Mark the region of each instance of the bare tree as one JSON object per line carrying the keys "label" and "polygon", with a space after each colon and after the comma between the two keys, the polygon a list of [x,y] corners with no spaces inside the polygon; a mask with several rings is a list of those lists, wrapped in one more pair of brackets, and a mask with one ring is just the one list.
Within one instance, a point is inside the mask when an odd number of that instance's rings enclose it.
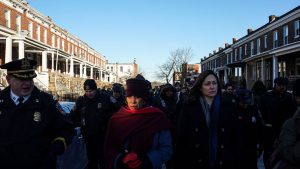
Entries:
{"label": "bare tree", "polygon": [[156,72],[156,77],[158,77],[159,79],[163,79],[167,82],[165,83],[169,83],[170,82],[172,78],[172,74],[174,67],[175,64],[174,61],[168,61],[162,65],[158,66],[159,71]]}
{"label": "bare tree", "polygon": [[158,66],[158,70],[159,69],[156,73],[156,77],[157,77],[162,80],[166,81],[166,83],[169,83],[173,77],[174,72],[175,73],[177,73],[181,74],[181,80],[182,84],[186,75],[186,67],[188,62],[192,59],[193,55],[193,51],[191,47],[181,49],[179,48],[174,51],[172,51],[170,52],[170,56],[166,62],[162,65]]}
{"label": "bare tree", "polygon": [[179,49],[179,48],[174,51],[170,52],[171,58],[170,56],[170,61],[175,63],[174,67],[174,71],[177,72],[182,72],[183,68],[183,64],[186,64],[192,59],[193,55],[193,51],[191,47],[187,48]]}

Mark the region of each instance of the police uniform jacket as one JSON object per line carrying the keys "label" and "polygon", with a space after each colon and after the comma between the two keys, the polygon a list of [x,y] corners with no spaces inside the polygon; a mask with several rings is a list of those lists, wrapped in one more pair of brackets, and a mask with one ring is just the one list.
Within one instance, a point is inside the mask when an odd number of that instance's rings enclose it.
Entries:
{"label": "police uniform jacket", "polygon": [[262,140],[261,145],[264,150],[266,150],[270,151],[273,147],[274,141],[278,138],[281,128],[283,124],[287,119],[292,117],[292,116],[296,110],[296,106],[294,102],[293,103],[292,95],[286,91],[283,95],[279,93],[274,90],[271,91],[262,96],[260,106],[259,104],[259,109],[262,115],[265,124],[264,125],[262,131]]}
{"label": "police uniform jacket", "polygon": [[[52,96],[39,90],[35,87],[32,92],[31,95],[27,101],[21,105],[16,105],[10,97],[10,86],[1,91],[0,94],[0,168],[7,169],[39,169],[45,162],[54,142],[61,141],[65,145],[69,144],[73,137],[73,127],[71,123],[67,122],[63,116],[58,110]],[[65,147],[61,147],[64,149],[59,151],[64,152]]]}
{"label": "police uniform jacket", "polygon": [[[200,103],[199,98],[195,100],[184,103],[178,122],[179,126],[177,130],[177,136],[175,154],[175,169],[209,169],[209,130],[207,126],[204,113]],[[233,115],[231,114],[235,112],[235,106],[231,103],[225,103],[223,98],[220,105],[221,106],[219,116],[217,131],[218,142],[217,145],[217,163],[215,169],[229,168],[233,168],[234,161],[234,152],[233,147],[235,140],[233,133]]]}
{"label": "police uniform jacket", "polygon": [[90,99],[84,95],[85,96],[82,96],[77,99],[75,107],[72,109],[71,114],[71,118],[73,122],[74,122],[76,126],[80,126],[83,133],[86,133],[90,135],[96,134],[100,132],[100,133],[104,133],[109,119],[114,112],[117,111],[116,100],[111,96],[103,92],[99,91],[97,91],[96,96],[92,99]]}

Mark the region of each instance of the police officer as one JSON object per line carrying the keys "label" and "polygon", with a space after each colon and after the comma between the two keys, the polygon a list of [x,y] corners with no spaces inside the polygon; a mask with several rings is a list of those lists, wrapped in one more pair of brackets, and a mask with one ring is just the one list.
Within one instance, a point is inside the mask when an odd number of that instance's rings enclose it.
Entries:
{"label": "police officer", "polygon": [[26,58],[13,61],[0,66],[1,69],[7,69],[7,74],[6,79],[9,85],[4,90],[0,92],[0,168],[11,169],[52,169],[56,168],[56,156],[61,154],[66,150],[67,146],[72,140],[74,132],[71,123],[67,122],[56,106],[53,96],[42,91],[35,87],[33,80],[36,76],[35,69],[37,62]]}
{"label": "police officer", "polygon": [[118,109],[118,111],[121,107],[126,105],[125,101],[124,92],[122,87],[124,86],[120,85],[122,84],[117,83],[113,84],[112,90],[113,94],[112,92],[113,97],[116,99],[116,105]]}
{"label": "police officer", "polygon": [[76,125],[81,127],[81,131],[84,141],[86,145],[87,155],[89,161],[86,169],[99,169],[99,165],[101,169],[105,168],[104,167],[103,152],[103,145],[107,123],[113,112],[117,111],[115,106],[116,100],[111,96],[99,90],[97,90],[97,86],[95,80],[91,79],[87,79],[84,83],[85,94],[77,99],[75,107],[71,111],[70,115],[72,120]]}
{"label": "police officer", "polygon": [[294,104],[293,99],[291,94],[287,92],[288,79],[283,77],[277,77],[274,81],[274,87],[272,91],[268,92],[262,96],[259,107],[263,121],[263,126],[261,132],[261,140],[260,149],[264,151],[263,158],[266,168],[268,168],[268,162],[269,158],[273,151],[274,146],[278,137],[282,126],[285,121],[292,116],[296,109],[296,105]]}

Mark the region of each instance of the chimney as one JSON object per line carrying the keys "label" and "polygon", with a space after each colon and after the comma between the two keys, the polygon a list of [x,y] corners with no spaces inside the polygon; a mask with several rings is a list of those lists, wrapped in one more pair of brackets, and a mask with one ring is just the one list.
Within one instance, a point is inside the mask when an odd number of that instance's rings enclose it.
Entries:
{"label": "chimney", "polygon": [[212,56],[211,52],[210,54],[209,52],[209,56]]}
{"label": "chimney", "polygon": [[213,54],[216,54],[216,50],[213,50]]}
{"label": "chimney", "polygon": [[233,40],[232,38],[233,44],[237,42],[237,38],[233,38]]}
{"label": "chimney", "polygon": [[220,47],[218,48],[220,52],[223,48],[221,47]]}
{"label": "chimney", "polygon": [[253,30],[249,28],[250,29],[247,29],[248,36],[252,31],[253,33]]}
{"label": "chimney", "polygon": [[269,23],[275,20],[276,19],[276,15],[270,15],[269,18]]}
{"label": "chimney", "polygon": [[225,43],[225,48],[228,48],[230,46],[229,43]]}

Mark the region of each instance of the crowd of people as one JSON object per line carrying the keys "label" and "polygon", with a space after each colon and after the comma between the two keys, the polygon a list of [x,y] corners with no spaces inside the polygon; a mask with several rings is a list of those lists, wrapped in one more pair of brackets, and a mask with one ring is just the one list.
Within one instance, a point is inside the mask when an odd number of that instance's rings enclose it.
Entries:
{"label": "crowd of people", "polygon": [[187,87],[179,83],[162,85],[153,89],[150,82],[140,75],[126,81],[126,85],[114,84],[111,93],[98,88],[94,79],[87,79],[83,84],[84,95],[78,98],[75,105],[69,114],[63,114],[53,97],[35,87],[33,80],[36,76],[35,70],[36,62],[25,58],[0,65],[0,69],[7,69],[7,79],[9,86],[0,92],[0,168],[19,169],[54,169],[57,156],[64,153],[74,137],[74,127],[80,127],[85,145],[88,162],[86,169],[159,169],[163,168],[172,169],[257,169],[257,161],[259,156],[263,156],[265,169],[277,169],[300,168],[300,78],[295,81],[291,92],[287,92],[288,79],[284,77],[279,77],[274,80],[274,86],[272,90],[267,91],[262,81],[256,81],[251,89],[247,89],[246,84],[239,87],[227,84],[222,88],[217,75],[211,70],[203,71],[191,86]]}

